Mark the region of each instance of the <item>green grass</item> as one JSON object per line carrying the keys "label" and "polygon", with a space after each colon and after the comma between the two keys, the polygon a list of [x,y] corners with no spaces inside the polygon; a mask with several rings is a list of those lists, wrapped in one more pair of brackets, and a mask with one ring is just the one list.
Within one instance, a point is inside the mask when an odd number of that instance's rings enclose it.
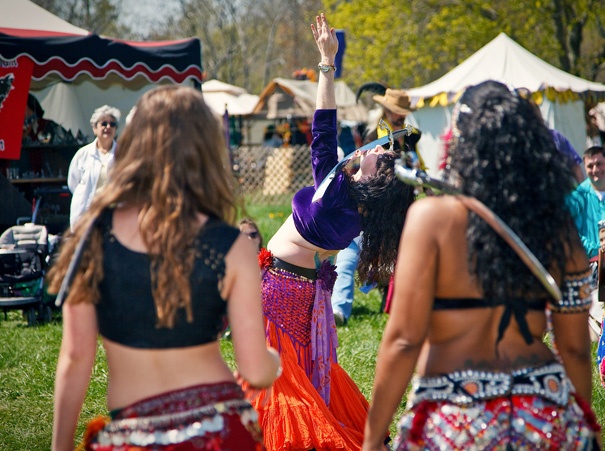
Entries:
{"label": "green grass", "polygon": [[[61,340],[61,322],[58,314],[52,323],[32,327],[28,327],[18,311],[9,312],[8,320],[0,319],[0,391],[0,450],[41,450],[49,450],[52,427],[53,384],[55,368]],[[352,316],[347,326],[338,328],[339,343],[338,358],[340,363],[358,385],[363,394],[369,399],[373,382],[376,355],[387,315],[379,312],[381,300],[378,291],[374,290],[367,295],[357,291]],[[105,390],[107,378],[107,370],[103,349],[99,346],[92,378],[78,427],[78,439],[82,436],[86,422],[100,414],[107,414],[105,402]],[[601,424],[605,423],[605,391],[598,382],[598,372],[595,364],[593,390],[593,407]],[[228,363],[233,366],[232,344],[222,339],[221,348]],[[403,411],[403,401],[391,426],[391,434],[395,433],[395,421]]]}
{"label": "green grass", "polygon": [[[61,340],[62,326],[58,312],[52,322],[28,328],[19,311],[10,311],[6,320],[0,311],[0,451],[29,450],[49,450],[52,428],[54,374]],[[373,382],[376,355],[387,316],[380,312],[381,296],[375,289],[366,295],[356,290],[352,317],[346,326],[338,329],[339,342],[338,355],[339,362],[358,385],[363,394],[369,399]],[[107,414],[105,399],[107,376],[107,368],[103,350],[99,344],[95,366],[77,430],[78,439],[81,439],[86,422],[100,414]],[[289,213],[289,205],[268,207],[248,207],[248,213],[259,225],[266,241],[277,229]],[[593,407],[600,423],[605,423],[605,391],[599,383],[598,371],[595,364],[593,379]],[[228,363],[233,366],[233,354],[230,341],[222,340],[221,348]],[[395,433],[394,424],[404,408],[403,401],[391,426],[391,433]]]}
{"label": "green grass", "polygon": [[258,226],[263,237],[263,241],[265,246],[270,238],[274,235],[285,220],[291,213],[291,207],[289,203],[282,202],[271,205],[248,205],[246,208],[247,217],[255,221]]}

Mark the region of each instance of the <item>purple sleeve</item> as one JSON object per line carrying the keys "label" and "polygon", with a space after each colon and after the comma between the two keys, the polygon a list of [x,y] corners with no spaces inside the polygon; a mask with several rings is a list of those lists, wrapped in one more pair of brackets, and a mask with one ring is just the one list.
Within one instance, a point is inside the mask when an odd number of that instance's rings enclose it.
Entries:
{"label": "purple sleeve", "polygon": [[562,134],[556,130],[551,129],[551,134],[555,143],[557,150],[562,154],[563,154],[567,162],[567,164],[570,168],[576,165],[582,163],[582,159],[567,138]]}
{"label": "purple sleeve", "polygon": [[359,235],[361,228],[361,221],[356,202],[349,197],[348,190],[348,182],[343,172],[337,174],[319,202],[312,202],[312,197],[317,187],[338,162],[337,147],[336,110],[317,110],[314,115],[312,128],[313,140],[311,146],[311,154],[314,182],[314,187],[309,186],[301,189],[294,196],[292,200],[292,212],[293,220],[297,230],[305,240],[323,249],[338,250],[346,248],[354,237]]}
{"label": "purple sleeve", "polygon": [[312,126],[312,133],[313,139],[311,145],[311,156],[315,189],[338,162],[337,149],[337,121],[336,110],[315,110]]}

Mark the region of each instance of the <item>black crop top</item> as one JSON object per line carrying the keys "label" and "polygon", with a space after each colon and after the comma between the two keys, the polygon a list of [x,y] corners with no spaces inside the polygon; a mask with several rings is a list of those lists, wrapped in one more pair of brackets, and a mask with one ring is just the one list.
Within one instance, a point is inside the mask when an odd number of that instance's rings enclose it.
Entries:
{"label": "black crop top", "polygon": [[193,321],[188,324],[185,309],[180,309],[176,312],[174,328],[156,328],[156,311],[151,289],[150,260],[148,254],[132,251],[123,246],[111,233],[111,220],[113,213],[109,211],[100,222],[103,232],[104,278],[100,285],[100,299],[96,307],[99,332],[102,336],[125,346],[150,349],[187,347],[204,344],[216,341],[224,325],[227,303],[221,298],[218,285],[225,272],[224,258],[239,234],[239,230],[217,219],[210,218],[200,232],[196,240],[197,251],[193,270],[190,278]]}
{"label": "black crop top", "polygon": [[525,316],[528,310],[544,311],[547,305],[548,299],[526,299],[522,298],[500,299],[468,298],[434,298],[433,310],[469,309],[470,308],[492,308],[498,306],[505,306],[505,310],[499,324],[496,346],[502,338],[504,333],[510,323],[511,317],[514,315],[522,335],[527,344],[531,344],[533,341]]}

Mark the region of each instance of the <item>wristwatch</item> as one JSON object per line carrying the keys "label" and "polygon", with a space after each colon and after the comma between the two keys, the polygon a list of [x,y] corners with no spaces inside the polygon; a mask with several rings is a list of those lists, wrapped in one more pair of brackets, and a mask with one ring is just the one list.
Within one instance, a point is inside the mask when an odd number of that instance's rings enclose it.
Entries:
{"label": "wristwatch", "polygon": [[326,73],[332,70],[336,72],[336,68],[334,64],[331,64],[331,65],[319,63],[318,66],[319,70],[324,73]]}

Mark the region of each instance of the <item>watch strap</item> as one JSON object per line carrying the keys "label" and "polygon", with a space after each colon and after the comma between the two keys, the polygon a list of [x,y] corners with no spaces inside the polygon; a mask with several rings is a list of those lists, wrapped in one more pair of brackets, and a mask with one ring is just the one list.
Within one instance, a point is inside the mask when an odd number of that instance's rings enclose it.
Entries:
{"label": "watch strap", "polygon": [[331,70],[336,71],[336,66],[333,64],[327,64],[319,63],[318,66],[319,70],[323,72],[328,72]]}

